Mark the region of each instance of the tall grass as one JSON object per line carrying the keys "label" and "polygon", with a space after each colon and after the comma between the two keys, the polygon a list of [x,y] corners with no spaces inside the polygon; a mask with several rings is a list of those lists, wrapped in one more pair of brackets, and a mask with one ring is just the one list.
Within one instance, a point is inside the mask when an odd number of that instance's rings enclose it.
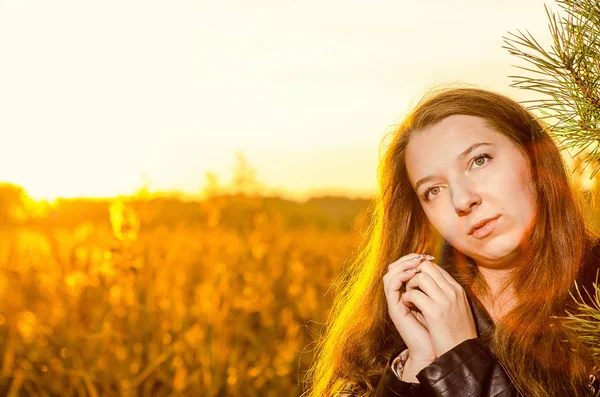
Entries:
{"label": "tall grass", "polygon": [[92,215],[86,213],[86,205],[77,206],[77,216],[62,216],[59,208],[36,222],[1,228],[0,237],[0,394],[13,396],[300,396],[303,378],[312,358],[311,348],[328,313],[334,293],[332,282],[358,242],[361,213],[357,210],[354,222],[325,222],[326,214],[304,206],[293,207],[306,212],[304,217],[295,219],[291,211],[266,205],[264,199],[232,197],[198,203],[187,213],[183,211],[164,217],[164,203],[117,199],[103,210],[96,204]]}

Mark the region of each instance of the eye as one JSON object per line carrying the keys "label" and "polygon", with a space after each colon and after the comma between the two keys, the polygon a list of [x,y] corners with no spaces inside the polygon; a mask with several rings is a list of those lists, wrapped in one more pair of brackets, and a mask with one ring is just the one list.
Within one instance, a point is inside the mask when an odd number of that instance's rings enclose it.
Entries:
{"label": "eye", "polygon": [[478,167],[477,168],[482,166],[489,161],[492,157],[486,153],[483,153],[483,154],[476,156],[473,160],[473,165],[475,165]]}
{"label": "eye", "polygon": [[[422,196],[425,201],[429,201],[432,198],[433,198],[439,194],[441,190],[441,187],[439,186],[435,186],[425,190]],[[433,194],[433,197],[431,197],[430,198],[430,194]]]}

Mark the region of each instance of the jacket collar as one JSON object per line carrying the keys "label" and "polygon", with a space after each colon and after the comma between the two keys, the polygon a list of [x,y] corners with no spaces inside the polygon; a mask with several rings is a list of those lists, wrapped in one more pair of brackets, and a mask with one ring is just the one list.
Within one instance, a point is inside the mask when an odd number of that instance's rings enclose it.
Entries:
{"label": "jacket collar", "polygon": [[489,336],[493,331],[495,327],[495,323],[484,306],[478,298],[473,294],[467,291],[469,301],[474,318],[476,327],[477,334],[481,337]]}

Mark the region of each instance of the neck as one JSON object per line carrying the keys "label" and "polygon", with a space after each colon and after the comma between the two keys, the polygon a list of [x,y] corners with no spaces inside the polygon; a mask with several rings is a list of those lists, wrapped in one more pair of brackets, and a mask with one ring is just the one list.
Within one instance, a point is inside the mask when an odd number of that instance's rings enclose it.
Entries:
{"label": "neck", "polygon": [[487,285],[489,293],[484,296],[478,296],[478,297],[484,305],[492,318],[495,322],[514,307],[516,300],[514,292],[510,286],[505,289],[502,289],[513,268],[491,268],[477,265],[479,271]]}
{"label": "neck", "polygon": [[485,281],[488,287],[491,296],[494,297],[498,294],[500,289],[505,281],[510,275],[511,269],[493,269],[481,266],[477,266],[481,275]]}

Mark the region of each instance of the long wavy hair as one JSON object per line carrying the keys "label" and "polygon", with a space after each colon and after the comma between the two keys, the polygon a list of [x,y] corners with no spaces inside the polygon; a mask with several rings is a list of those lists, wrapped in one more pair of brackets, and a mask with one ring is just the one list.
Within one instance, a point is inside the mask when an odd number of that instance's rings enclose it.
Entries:
{"label": "long wavy hair", "polygon": [[[536,220],[527,243],[525,264],[513,272],[508,281],[517,297],[517,304],[497,322],[488,340],[490,347],[507,371],[521,393],[534,397],[566,395],[573,396],[586,395],[585,385],[591,364],[587,352],[575,336],[553,316],[562,311],[570,290],[582,264],[584,256],[595,236],[583,218],[581,200],[568,173],[557,146],[549,134],[546,126],[514,100],[499,94],[476,88],[452,88],[433,91],[426,95],[409,114],[382,142],[378,172],[379,194],[370,207],[370,220],[357,253],[337,280],[338,291],[322,337],[317,346],[315,358],[306,378],[308,397],[343,395],[371,396],[391,355],[402,347],[403,343],[389,316],[382,281],[388,265],[407,253],[431,253],[438,257],[443,248],[444,240],[431,226],[409,181],[405,161],[405,153],[408,142],[415,133],[452,115],[470,115],[485,119],[490,127],[512,140],[526,155],[537,195]],[[457,280],[480,297],[486,294],[485,284],[473,261],[450,247],[454,251],[453,260],[464,266],[452,266]]]}

